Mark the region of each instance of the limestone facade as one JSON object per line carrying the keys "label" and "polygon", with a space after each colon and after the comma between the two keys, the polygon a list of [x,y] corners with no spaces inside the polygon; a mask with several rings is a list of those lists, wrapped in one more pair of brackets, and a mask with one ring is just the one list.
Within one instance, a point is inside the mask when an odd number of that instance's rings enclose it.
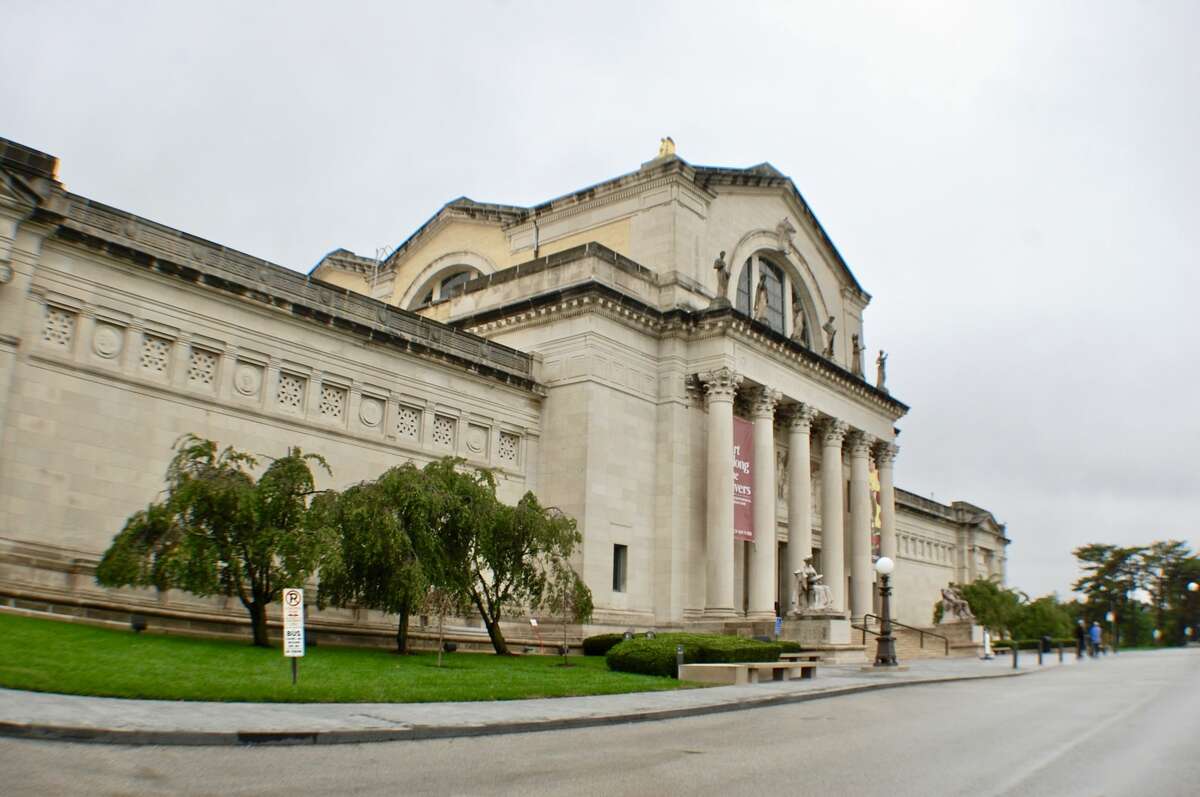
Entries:
{"label": "limestone facade", "polygon": [[[0,258],[11,270],[0,292],[0,591],[12,599],[87,594],[98,603],[133,605],[141,596],[100,593],[84,576],[128,515],[155,498],[173,440],[189,431],[265,455],[296,445],[329,458],[335,487],[374,477],[391,465],[452,454],[497,471],[507,501],[529,489],[577,519],[585,539],[576,564],[595,595],[595,626],[660,626],[765,621],[790,610],[792,575],[810,555],[832,590],[835,611],[856,618],[874,610],[872,533],[882,553],[897,558],[895,608],[900,621],[926,625],[941,587],[952,581],[1004,573],[1004,528],[983,510],[960,502],[947,507],[894,488],[896,423],[908,409],[863,371],[863,312],[870,301],[790,180],[766,164],[742,170],[694,166],[670,154],[638,170],[532,208],[452,201],[395,251],[376,260],[334,249],[307,277],[70,193],[57,181],[52,157],[0,139]],[[742,420],[752,429],[753,542],[734,541],[734,436]],[[221,611],[179,598],[181,611]]]}

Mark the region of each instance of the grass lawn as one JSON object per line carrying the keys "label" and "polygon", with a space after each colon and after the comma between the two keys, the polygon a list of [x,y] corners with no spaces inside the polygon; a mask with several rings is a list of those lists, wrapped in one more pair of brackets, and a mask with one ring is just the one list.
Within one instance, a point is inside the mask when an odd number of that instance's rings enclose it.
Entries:
{"label": "grass lawn", "polygon": [[563,667],[561,656],[496,656],[488,654],[460,653],[444,654],[442,668],[436,667],[436,653],[401,656],[381,650],[311,646],[300,663],[298,686],[291,686],[289,662],[278,648],[256,649],[247,642],[219,641],[145,634],[0,613],[0,687],[47,692],[146,699],[278,702],[414,702],[500,700],[665,690],[696,686],[671,679],[608,671],[603,657],[570,657],[571,667]]}

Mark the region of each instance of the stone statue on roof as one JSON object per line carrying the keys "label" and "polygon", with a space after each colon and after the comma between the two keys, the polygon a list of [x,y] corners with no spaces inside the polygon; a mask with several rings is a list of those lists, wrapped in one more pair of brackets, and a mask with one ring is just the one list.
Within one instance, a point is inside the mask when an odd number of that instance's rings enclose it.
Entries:
{"label": "stone statue on roof", "polygon": [[711,304],[715,305],[720,304],[729,304],[728,295],[728,290],[730,279],[730,270],[725,260],[725,251],[721,250],[719,257],[714,261],[713,267],[717,274],[718,287],[716,296]]}
{"label": "stone statue on roof", "polygon": [[888,356],[884,350],[880,350],[876,360],[877,372],[876,386],[878,389],[886,392],[886,364]]}
{"label": "stone statue on roof", "polygon": [[830,315],[827,321],[822,327],[826,337],[826,345],[822,355],[827,359],[834,360],[834,343],[836,335],[836,325],[834,316]]}
{"label": "stone statue on roof", "polygon": [[676,148],[675,143],[672,138],[668,136],[661,139],[657,158],[672,157],[676,155]]}
{"label": "stone statue on roof", "polygon": [[851,370],[856,376],[863,377],[864,375],[862,354],[866,347],[862,345],[861,339],[859,334],[855,333],[852,336],[852,353]]}

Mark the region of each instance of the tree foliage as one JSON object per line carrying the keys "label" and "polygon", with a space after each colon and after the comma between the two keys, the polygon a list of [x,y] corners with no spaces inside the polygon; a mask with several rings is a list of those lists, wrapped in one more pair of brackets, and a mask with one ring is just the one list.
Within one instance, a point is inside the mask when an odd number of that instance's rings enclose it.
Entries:
{"label": "tree foliage", "polygon": [[322,539],[306,521],[309,499],[314,494],[313,462],[329,471],[324,458],[292,448],[284,457],[272,460],[257,480],[252,473],[258,463],[255,457],[228,447],[218,451],[217,443],[189,434],[179,440],[166,473],[166,487],[163,499],[132,515],[102,557],[95,578],[103,586],[151,586],[162,590],[176,588],[202,596],[217,594],[237,597],[249,613],[255,645],[268,646],[266,609],[286,586],[302,587],[321,559]]}
{"label": "tree foliage", "polygon": [[462,460],[448,458],[431,463],[425,469],[436,505],[434,531],[438,542],[432,549],[436,582],[468,599],[482,617],[496,654],[509,653],[499,624],[506,610],[539,606],[555,561],[567,561],[581,539],[574,520],[553,508],[544,508],[530,491],[514,506],[505,505],[496,499],[494,478],[490,472],[462,469]]}
{"label": "tree foliage", "polygon": [[375,481],[360,483],[341,492],[328,494],[315,500],[312,507],[312,523],[327,541],[327,552],[320,571],[319,604],[373,609],[398,615],[397,648],[399,653],[407,653],[409,616],[424,598],[430,583],[418,549],[429,534],[431,504],[422,472],[410,463],[387,471]]}
{"label": "tree foliage", "polygon": [[1188,627],[1195,630],[1200,620],[1200,599],[1187,590],[1187,584],[1200,578],[1200,561],[1185,543],[1176,540],[1154,541],[1148,546],[1126,547],[1095,543],[1076,548],[1074,552],[1083,573],[1072,587],[1085,596],[1079,607],[1080,618],[1089,623],[1095,621],[1107,626],[1107,616],[1110,611],[1115,615],[1120,645],[1161,644],[1180,644],[1186,640]]}

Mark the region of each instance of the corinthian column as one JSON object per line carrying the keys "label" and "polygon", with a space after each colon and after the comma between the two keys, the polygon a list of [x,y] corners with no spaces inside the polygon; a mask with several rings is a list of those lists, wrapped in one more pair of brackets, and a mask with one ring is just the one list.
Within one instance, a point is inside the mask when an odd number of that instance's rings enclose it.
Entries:
{"label": "corinthian column", "polygon": [[789,467],[787,568],[787,582],[790,586],[788,612],[801,610],[800,597],[796,592],[794,573],[803,569],[805,560],[812,556],[812,520],[810,435],[812,421],[815,414],[811,406],[800,404],[791,414],[788,421],[788,448]]}
{"label": "corinthian column", "polygon": [[726,368],[699,375],[705,390],[708,413],[707,434],[707,525],[706,548],[706,593],[705,616],[721,618],[734,616],[733,527],[734,506],[733,501],[733,401],[741,376]]}
{"label": "corinthian column", "polygon": [[834,611],[844,612],[846,607],[844,553],[844,518],[842,476],[842,443],[848,427],[844,422],[830,418],[824,425],[822,432],[822,461],[821,465],[822,481],[822,566],[824,583],[831,588]]}
{"label": "corinthian column", "polygon": [[779,392],[763,387],[757,392],[753,409],[754,426],[753,473],[753,524],[755,540],[750,547],[750,579],[748,619],[762,620],[775,618],[774,604],[778,580],[776,561],[776,525],[774,411],[779,399]]}
{"label": "corinthian column", "polygon": [[895,500],[893,464],[899,447],[890,443],[880,443],[875,449],[875,457],[879,474],[880,486],[881,520],[882,524],[881,535],[881,555],[896,561]]}
{"label": "corinthian column", "polygon": [[862,432],[856,432],[850,438],[850,509],[851,529],[850,548],[852,585],[850,611],[852,620],[860,619],[872,610],[873,575],[871,557],[871,531],[872,509],[870,496],[868,455],[873,438]]}

